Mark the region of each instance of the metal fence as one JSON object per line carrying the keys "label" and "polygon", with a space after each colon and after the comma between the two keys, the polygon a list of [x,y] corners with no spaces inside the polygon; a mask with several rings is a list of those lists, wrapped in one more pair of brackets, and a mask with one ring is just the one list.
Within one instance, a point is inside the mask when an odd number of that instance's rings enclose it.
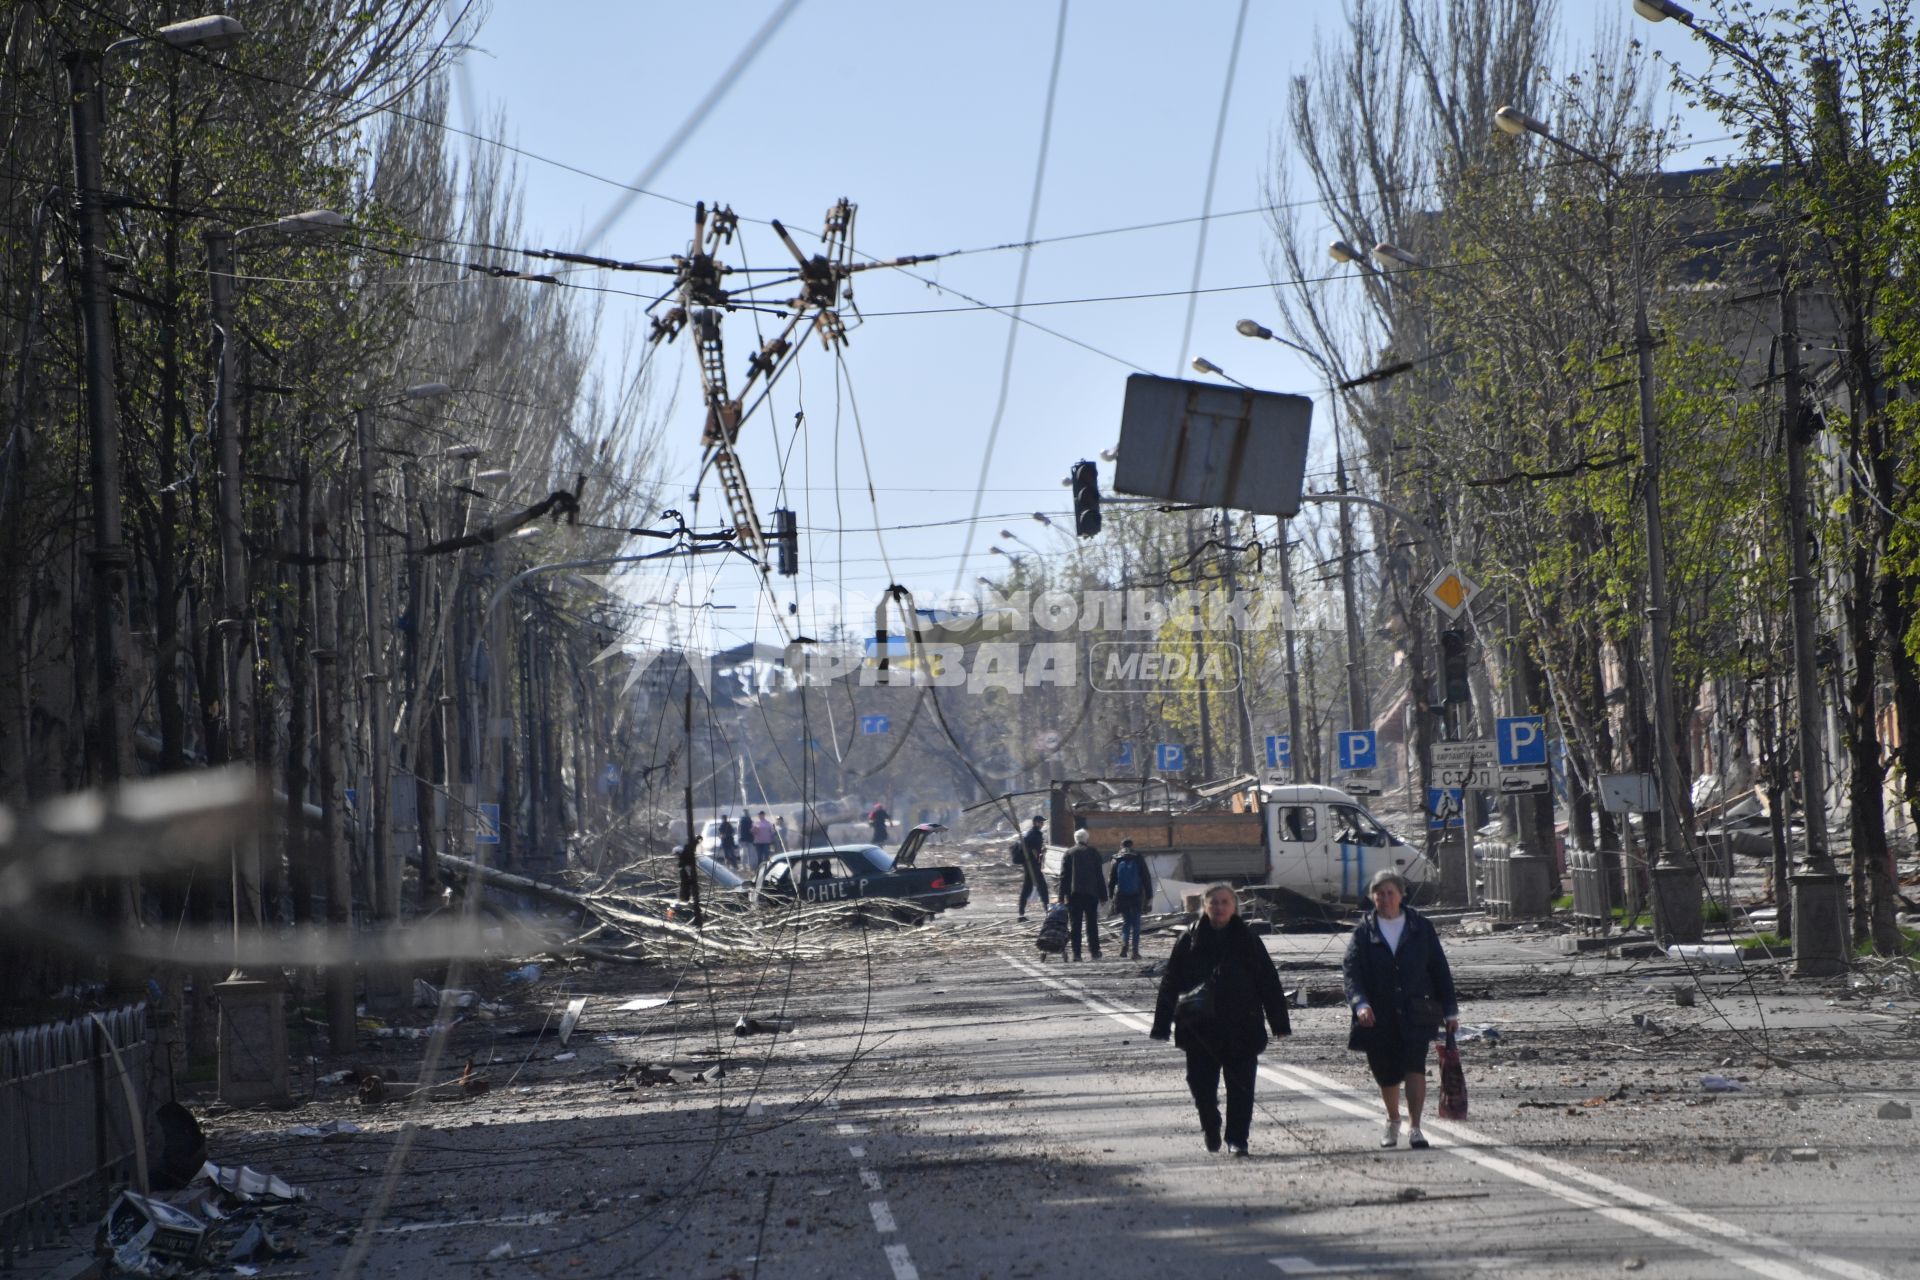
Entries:
{"label": "metal fence", "polygon": [[1482,842],[1476,844],[1475,851],[1480,863],[1482,878],[1481,903],[1494,918],[1507,919],[1513,916],[1513,890],[1510,863],[1511,847],[1504,843]]}
{"label": "metal fence", "polygon": [[68,1022],[50,1023],[0,1034],[0,1265],[9,1265],[16,1254],[53,1243],[71,1226],[103,1214],[114,1185],[131,1179],[135,1152],[135,1136],[127,1089],[144,1109],[151,1059],[146,1037],[147,1007],[138,1004]]}
{"label": "metal fence", "polygon": [[1567,851],[1567,863],[1573,889],[1573,915],[1580,926],[1603,933],[1609,932],[1613,923],[1613,909],[1623,904],[1620,852],[1615,850],[1592,850],[1572,848]]}

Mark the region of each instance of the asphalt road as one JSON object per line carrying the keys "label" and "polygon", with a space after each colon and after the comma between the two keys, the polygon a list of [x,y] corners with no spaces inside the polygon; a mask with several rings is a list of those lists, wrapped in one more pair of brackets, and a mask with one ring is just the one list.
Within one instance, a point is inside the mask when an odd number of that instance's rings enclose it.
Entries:
{"label": "asphalt road", "polygon": [[[290,1256],[260,1263],[262,1276],[867,1277],[1463,1276],[1582,1277],[1637,1270],[1652,1276],[1851,1280],[1920,1275],[1920,1234],[1911,1223],[1915,1122],[1876,1118],[1886,1102],[1914,1103],[1920,1003],[1907,995],[1800,986],[1773,974],[1690,974],[1662,963],[1560,955],[1554,937],[1445,930],[1470,1025],[1499,1031],[1464,1045],[1474,1109],[1466,1124],[1427,1123],[1432,1151],[1379,1150],[1380,1108],[1361,1061],[1344,1050],[1346,1012],[1336,1005],[1295,1009],[1295,1033],[1263,1058],[1250,1160],[1204,1152],[1174,1049],[1145,1038],[1155,980],[1136,962],[1040,963],[998,877],[981,873],[974,905],[930,926],[847,938],[831,957],[809,949],[694,967],[549,972],[535,988],[499,987],[514,1015],[461,1027],[438,1065],[439,1079],[471,1060],[492,1086],[474,1100],[360,1108],[349,1090],[311,1083],[338,1060],[314,1061],[295,1113],[205,1110],[213,1159],[280,1173],[311,1196],[267,1215]],[[1318,999],[1334,989],[1341,937],[1309,934],[1269,938],[1287,983]],[[358,1065],[419,1072],[419,1041],[368,1043]],[[553,1041],[551,1012],[581,994],[589,1010],[565,1050]],[[652,1062],[726,1074],[650,1086],[634,1069]],[[734,1037],[741,1012],[794,1020],[789,1034]],[[332,1139],[295,1136],[291,1126],[347,1118],[364,1131]],[[658,1008],[620,1010],[629,996],[672,995]],[[1164,932],[1146,942],[1148,964],[1172,945]],[[1724,1075],[1737,1091],[1703,1090],[1705,1074]],[[1677,987],[1696,991],[1692,1008],[1673,1004]]]}

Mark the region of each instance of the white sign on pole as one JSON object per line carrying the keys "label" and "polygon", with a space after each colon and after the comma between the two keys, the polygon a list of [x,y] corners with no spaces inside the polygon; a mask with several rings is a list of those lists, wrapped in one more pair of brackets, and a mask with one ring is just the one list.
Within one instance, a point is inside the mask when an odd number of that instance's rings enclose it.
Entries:
{"label": "white sign on pole", "polygon": [[1495,791],[1501,788],[1499,771],[1492,763],[1446,765],[1435,762],[1432,775],[1434,787]]}
{"label": "white sign on pole", "polygon": [[1442,765],[1456,767],[1491,765],[1495,763],[1495,748],[1492,739],[1456,742],[1436,742],[1431,745],[1431,759],[1436,766]]}

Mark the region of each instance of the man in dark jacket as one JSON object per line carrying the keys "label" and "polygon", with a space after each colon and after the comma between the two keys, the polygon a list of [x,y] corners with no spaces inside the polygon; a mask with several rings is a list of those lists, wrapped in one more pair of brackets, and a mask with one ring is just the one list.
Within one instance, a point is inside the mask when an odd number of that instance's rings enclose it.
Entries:
{"label": "man in dark jacket", "polygon": [[[1264,945],[1238,916],[1236,891],[1224,883],[1208,888],[1202,917],[1176,941],[1161,980],[1150,1037],[1165,1041],[1171,1031],[1187,1059],[1187,1080],[1201,1121],[1206,1149],[1217,1152],[1223,1136],[1217,1090],[1224,1075],[1227,1097],[1224,1138],[1233,1156],[1247,1156],[1258,1058],[1268,1043],[1268,1028],[1276,1036],[1289,1036],[1291,1028],[1284,992],[1272,960]],[[1180,1014],[1181,996],[1204,984],[1210,985],[1211,1008],[1204,1014]]]}
{"label": "man in dark jacket", "polygon": [[1420,1128],[1426,1090],[1425,1068],[1428,1046],[1439,1026],[1458,1030],[1457,996],[1449,965],[1432,924],[1404,902],[1407,887],[1399,874],[1387,868],[1373,876],[1368,892],[1376,908],[1363,916],[1350,939],[1343,963],[1345,996],[1353,1014],[1348,1049],[1365,1052],[1372,1075],[1379,1086],[1387,1118],[1381,1147],[1397,1146],[1400,1125],[1399,1097],[1403,1084],[1406,1090],[1410,1148],[1423,1149],[1429,1145]]}
{"label": "man in dark jacket", "polygon": [[1131,839],[1124,839],[1109,874],[1108,886],[1112,900],[1122,919],[1121,934],[1121,957],[1127,958],[1130,944],[1132,957],[1138,960],[1142,916],[1152,899],[1152,878],[1143,856],[1136,851]]}
{"label": "man in dark jacket", "polygon": [[1102,858],[1098,850],[1091,845],[1088,830],[1080,829],[1075,832],[1075,845],[1064,857],[1057,887],[1059,899],[1068,906],[1072,955],[1075,961],[1082,959],[1082,927],[1084,922],[1091,957],[1096,960],[1102,958],[1098,933],[1098,915],[1105,893]]}
{"label": "man in dark jacket", "polygon": [[1029,897],[1037,891],[1044,911],[1051,903],[1044,875],[1044,858],[1046,843],[1043,827],[1044,817],[1037,814],[1032,818],[1030,828],[1015,840],[1024,877],[1019,896],[1018,920],[1026,920]]}

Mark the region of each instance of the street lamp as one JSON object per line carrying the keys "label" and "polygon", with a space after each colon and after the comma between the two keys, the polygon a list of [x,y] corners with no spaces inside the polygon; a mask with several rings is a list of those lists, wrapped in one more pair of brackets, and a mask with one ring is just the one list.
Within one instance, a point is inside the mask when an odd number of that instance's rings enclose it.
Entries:
{"label": "street lamp", "polygon": [[[1639,431],[1643,463],[1641,491],[1647,553],[1647,582],[1652,686],[1650,697],[1655,724],[1655,766],[1661,794],[1661,837],[1653,864],[1657,926],[1663,914],[1675,940],[1697,941],[1702,931],[1698,908],[1699,884],[1691,855],[1683,805],[1684,785],[1676,756],[1677,728],[1672,699],[1673,675],[1665,541],[1660,491],[1661,457],[1656,412],[1652,336],[1648,319],[1644,235],[1633,235],[1630,241],[1634,304],[1634,338],[1638,360]],[[1495,126],[1515,137],[1533,134],[1599,167],[1616,191],[1622,183],[1621,174],[1610,162],[1553,133],[1545,123],[1505,104],[1495,112]],[[1664,885],[1670,910],[1664,911],[1658,897]]]}
{"label": "street lamp", "polygon": [[75,50],[66,55],[77,219],[81,253],[80,290],[84,344],[93,545],[92,560],[95,665],[98,694],[94,711],[94,754],[99,783],[111,787],[131,773],[132,709],[127,680],[129,642],[128,583],[131,555],[124,543],[111,301],[107,278],[105,208],[99,83],[105,55],[155,42],[172,48],[225,47],[245,33],[239,21],[217,14],[168,25],[152,35],[119,40],[104,50]]}
{"label": "street lamp", "polygon": [[[1844,879],[1831,857],[1828,838],[1823,724],[1825,709],[1820,695],[1813,574],[1808,554],[1807,433],[1803,430],[1797,311],[1788,263],[1781,263],[1780,311],[1784,440],[1787,471],[1786,508],[1790,554],[1789,582],[1794,643],[1795,703],[1807,849],[1800,873],[1789,876],[1793,948],[1796,972],[1810,977],[1844,972],[1849,962]],[[1787,93],[1768,66],[1749,52],[1696,23],[1691,11],[1669,0],[1633,0],[1634,12],[1652,23],[1674,18],[1703,40],[1749,68],[1771,95],[1773,108],[1784,119],[1789,109]]]}
{"label": "street lamp", "polygon": [[1022,563],[1022,558],[1018,557],[996,545],[990,545],[988,549],[989,554],[997,554],[1007,559],[1014,568],[1019,568]]}
{"label": "street lamp", "polygon": [[1428,265],[1423,259],[1389,242],[1383,241],[1375,245],[1372,251],[1374,258],[1384,266],[1389,263],[1416,269],[1425,269]]}

